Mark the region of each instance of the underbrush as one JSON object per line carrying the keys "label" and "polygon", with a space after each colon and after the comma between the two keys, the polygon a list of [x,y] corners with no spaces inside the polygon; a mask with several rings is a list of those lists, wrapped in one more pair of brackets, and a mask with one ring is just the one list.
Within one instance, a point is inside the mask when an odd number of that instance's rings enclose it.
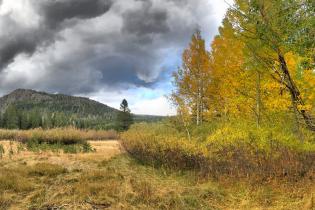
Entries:
{"label": "underbrush", "polygon": [[286,178],[293,179],[303,177],[313,177],[315,168],[315,150],[314,135],[306,131],[303,131],[303,140],[299,138],[284,126],[280,125],[266,126],[259,128],[247,122],[227,122],[216,126],[210,125],[212,129],[206,138],[200,138],[200,134],[196,137],[192,136],[190,141],[186,138],[184,133],[180,133],[174,128],[165,124],[137,124],[132,126],[130,130],[122,134],[122,141],[127,151],[140,160],[150,164],[179,169],[195,169],[205,176],[211,176],[218,177],[222,175],[227,175],[235,177],[242,177],[255,176],[263,179],[274,178]]}

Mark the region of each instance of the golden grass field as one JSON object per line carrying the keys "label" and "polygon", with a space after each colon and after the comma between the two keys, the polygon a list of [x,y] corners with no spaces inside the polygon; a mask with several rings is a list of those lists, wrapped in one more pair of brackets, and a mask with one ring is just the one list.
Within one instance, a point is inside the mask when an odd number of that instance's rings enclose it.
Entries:
{"label": "golden grass field", "polygon": [[307,181],[301,181],[294,183],[280,183],[271,181],[267,183],[258,183],[245,180],[232,180],[224,177],[214,180],[200,177],[196,171],[176,171],[163,168],[156,168],[142,164],[131,157],[121,148],[119,141],[111,140],[107,141],[90,141],[91,146],[97,151],[89,153],[69,154],[46,151],[42,152],[18,151],[18,143],[11,143],[7,141],[0,141],[7,152],[12,146],[13,154],[6,153],[0,161],[0,209],[146,209],[230,209],[263,209],[312,209],[314,205],[312,195],[315,191],[315,185]]}
{"label": "golden grass field", "polygon": [[[83,168],[92,167],[94,164],[86,164],[86,162],[93,163],[97,164],[99,162],[110,158],[121,153],[123,150],[120,144],[117,140],[108,140],[106,141],[89,141],[90,145],[97,151],[88,153],[68,154],[64,153],[61,151],[57,153],[55,152],[49,151],[33,152],[26,150],[18,152],[17,145],[18,145],[15,141],[13,144],[13,148],[14,154],[10,157],[9,153],[7,152],[4,155],[1,162],[3,165],[1,166],[16,166],[23,161],[23,164],[31,166],[37,163],[44,162],[48,162],[52,164],[62,165],[67,169],[79,168]],[[0,142],[4,147],[5,151],[9,151],[10,145],[10,141],[2,141]]]}

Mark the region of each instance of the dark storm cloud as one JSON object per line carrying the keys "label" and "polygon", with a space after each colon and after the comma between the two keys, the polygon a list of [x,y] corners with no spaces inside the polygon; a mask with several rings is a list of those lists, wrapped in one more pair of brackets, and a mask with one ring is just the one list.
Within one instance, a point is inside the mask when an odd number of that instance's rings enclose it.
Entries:
{"label": "dark storm cloud", "polygon": [[44,16],[45,22],[49,27],[53,28],[57,28],[63,22],[68,19],[76,18],[81,19],[91,18],[96,17],[103,14],[109,10],[112,4],[112,2],[108,0],[58,0],[60,1],[53,0],[49,0],[51,1],[46,1],[40,4],[39,8],[39,12]]}
{"label": "dark storm cloud", "polygon": [[34,5],[34,9],[38,11],[38,13],[41,17],[41,23],[39,27],[33,28],[27,28],[15,21],[10,13],[1,17],[2,25],[6,26],[10,26],[11,29],[6,36],[2,37],[0,31],[0,40],[2,41],[0,45],[0,72],[7,65],[13,61],[16,56],[22,53],[33,54],[38,47],[48,43],[54,42],[55,36],[64,27],[63,23],[67,20],[74,19],[89,19],[103,14],[109,10],[112,4],[111,0],[44,0],[39,2],[34,0],[30,0]]}
{"label": "dark storm cloud", "polygon": [[29,38],[29,37],[22,36],[20,37],[14,37],[14,38],[10,40],[6,40],[6,42],[1,45],[0,52],[0,69],[1,69],[7,64],[11,62],[18,53],[22,53],[22,52],[26,53],[30,53],[35,51],[36,47],[35,41]]}
{"label": "dark storm cloud", "polygon": [[[54,92],[61,92],[71,94],[87,94],[98,91],[101,89],[112,90],[135,87],[152,87],[161,80],[165,80],[166,70],[170,72],[170,66],[164,63],[173,62],[171,66],[175,69],[177,64],[174,60],[174,56],[179,54],[183,47],[187,46],[190,36],[210,11],[205,7],[207,0],[107,0],[23,0],[30,3],[30,9],[35,15],[29,14],[29,19],[36,22],[29,25],[27,20],[15,18],[19,14],[11,12],[0,16],[0,89],[31,88]],[[13,0],[16,2],[22,2],[22,0]],[[5,0],[3,4],[11,0]]]}

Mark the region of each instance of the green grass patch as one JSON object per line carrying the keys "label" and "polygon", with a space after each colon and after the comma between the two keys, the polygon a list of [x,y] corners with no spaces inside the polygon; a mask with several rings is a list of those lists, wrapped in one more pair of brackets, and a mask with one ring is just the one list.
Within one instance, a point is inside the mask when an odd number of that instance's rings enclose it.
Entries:
{"label": "green grass patch", "polygon": [[68,144],[64,144],[59,142],[55,143],[51,143],[41,142],[37,141],[37,139],[32,139],[26,142],[26,148],[30,151],[36,152],[43,151],[50,151],[57,152],[62,151],[65,153],[69,153],[73,154],[80,153],[84,153],[93,152],[94,150],[90,144],[86,141],[80,142],[82,143]]}

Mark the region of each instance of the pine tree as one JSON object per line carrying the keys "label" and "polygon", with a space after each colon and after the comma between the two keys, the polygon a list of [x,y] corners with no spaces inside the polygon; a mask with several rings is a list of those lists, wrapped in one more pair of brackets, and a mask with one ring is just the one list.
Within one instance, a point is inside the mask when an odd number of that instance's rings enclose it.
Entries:
{"label": "pine tree", "polygon": [[20,129],[21,129],[25,130],[30,128],[31,124],[30,126],[30,122],[29,118],[28,113],[24,112],[20,112]]}
{"label": "pine tree", "polygon": [[123,100],[120,106],[120,111],[117,115],[117,121],[116,119],[117,126],[117,130],[123,131],[128,129],[133,122],[133,118],[130,110],[128,106],[128,103],[126,99],[123,99]]}
{"label": "pine tree", "polygon": [[42,126],[42,122],[41,117],[39,110],[38,110],[34,109],[36,110],[31,111],[29,119],[30,120],[30,124],[32,128],[37,128]]}
{"label": "pine tree", "polygon": [[18,129],[19,127],[19,119],[18,112],[15,106],[14,105],[10,105],[6,110],[4,114],[4,124],[6,128],[11,129]]}

